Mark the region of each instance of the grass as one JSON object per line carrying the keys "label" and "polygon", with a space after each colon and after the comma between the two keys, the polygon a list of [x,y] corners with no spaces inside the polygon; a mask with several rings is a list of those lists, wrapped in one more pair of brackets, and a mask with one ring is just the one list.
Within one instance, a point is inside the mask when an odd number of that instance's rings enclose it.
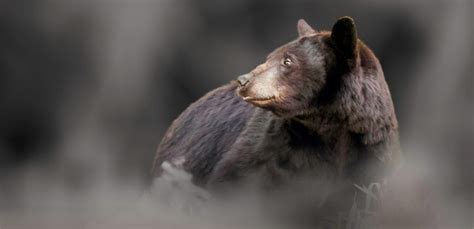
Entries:
{"label": "grass", "polygon": [[376,226],[375,219],[377,215],[377,207],[381,205],[383,192],[383,187],[387,185],[378,183],[372,183],[367,186],[362,186],[355,184],[354,185],[357,189],[354,194],[353,204],[348,212],[344,212],[339,214],[337,222],[337,229],[373,229],[377,228]]}

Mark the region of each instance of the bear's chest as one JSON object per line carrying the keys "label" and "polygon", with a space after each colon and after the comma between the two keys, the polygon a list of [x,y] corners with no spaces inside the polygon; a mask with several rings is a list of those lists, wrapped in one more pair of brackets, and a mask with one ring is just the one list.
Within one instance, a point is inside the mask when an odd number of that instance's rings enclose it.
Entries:
{"label": "bear's chest", "polygon": [[344,143],[344,141],[327,142],[324,138],[305,129],[298,126],[291,126],[291,128],[286,125],[282,125],[277,131],[267,131],[262,137],[263,141],[254,148],[254,155],[267,155],[262,162],[258,171],[260,177],[265,177],[273,183],[279,183],[303,177],[328,176],[332,176],[337,175],[340,170],[340,155],[345,155],[345,146],[339,145]]}

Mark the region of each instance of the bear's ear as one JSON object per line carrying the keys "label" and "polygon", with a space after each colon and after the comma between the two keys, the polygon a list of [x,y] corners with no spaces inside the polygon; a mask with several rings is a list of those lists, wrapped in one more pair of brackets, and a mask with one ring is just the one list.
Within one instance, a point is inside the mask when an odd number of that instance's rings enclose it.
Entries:
{"label": "bear's ear", "polygon": [[304,19],[299,19],[297,23],[297,28],[298,34],[300,37],[309,35],[316,32],[315,31]]}
{"label": "bear's ear", "polygon": [[336,48],[345,58],[350,59],[355,59],[357,54],[357,34],[355,24],[353,19],[349,17],[345,16],[337,20],[332,29],[331,39],[334,44]]}

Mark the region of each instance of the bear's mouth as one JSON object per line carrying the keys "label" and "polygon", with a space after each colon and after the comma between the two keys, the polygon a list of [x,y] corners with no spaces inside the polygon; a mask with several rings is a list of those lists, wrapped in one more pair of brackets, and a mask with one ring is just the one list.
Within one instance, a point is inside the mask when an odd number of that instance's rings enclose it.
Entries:
{"label": "bear's mouth", "polygon": [[265,97],[257,97],[245,96],[247,97],[243,97],[243,100],[247,102],[263,102],[272,100],[276,97],[275,96]]}

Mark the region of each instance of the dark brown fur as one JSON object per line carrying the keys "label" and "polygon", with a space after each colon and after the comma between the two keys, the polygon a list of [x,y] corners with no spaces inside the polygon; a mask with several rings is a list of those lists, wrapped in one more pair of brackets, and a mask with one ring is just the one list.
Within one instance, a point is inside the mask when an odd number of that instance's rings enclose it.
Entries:
{"label": "dark brown fur", "polygon": [[[269,55],[267,62],[253,71],[248,85],[238,87],[235,83],[226,85],[212,91],[187,108],[171,125],[158,148],[155,160],[154,172],[155,176],[161,176],[161,163],[167,160],[171,162],[178,158],[184,158],[183,168],[193,175],[193,181],[198,185],[210,188],[226,186],[234,188],[237,182],[253,180],[266,189],[279,187],[301,177],[323,177],[330,180],[343,180],[352,183],[366,183],[379,180],[383,176],[382,172],[393,166],[399,152],[398,127],[389,90],[385,82],[382,69],[376,57],[368,47],[357,39],[352,19],[343,18],[338,21],[331,32],[316,32],[303,21],[298,23],[299,38],[281,47]],[[279,95],[269,100],[244,102],[241,97],[249,96],[258,97],[259,90],[253,89],[264,77],[271,77],[272,88],[264,88],[267,94],[278,89]],[[294,55],[293,67],[285,69],[278,65],[285,55]],[[258,87],[261,92],[262,82]]]}

